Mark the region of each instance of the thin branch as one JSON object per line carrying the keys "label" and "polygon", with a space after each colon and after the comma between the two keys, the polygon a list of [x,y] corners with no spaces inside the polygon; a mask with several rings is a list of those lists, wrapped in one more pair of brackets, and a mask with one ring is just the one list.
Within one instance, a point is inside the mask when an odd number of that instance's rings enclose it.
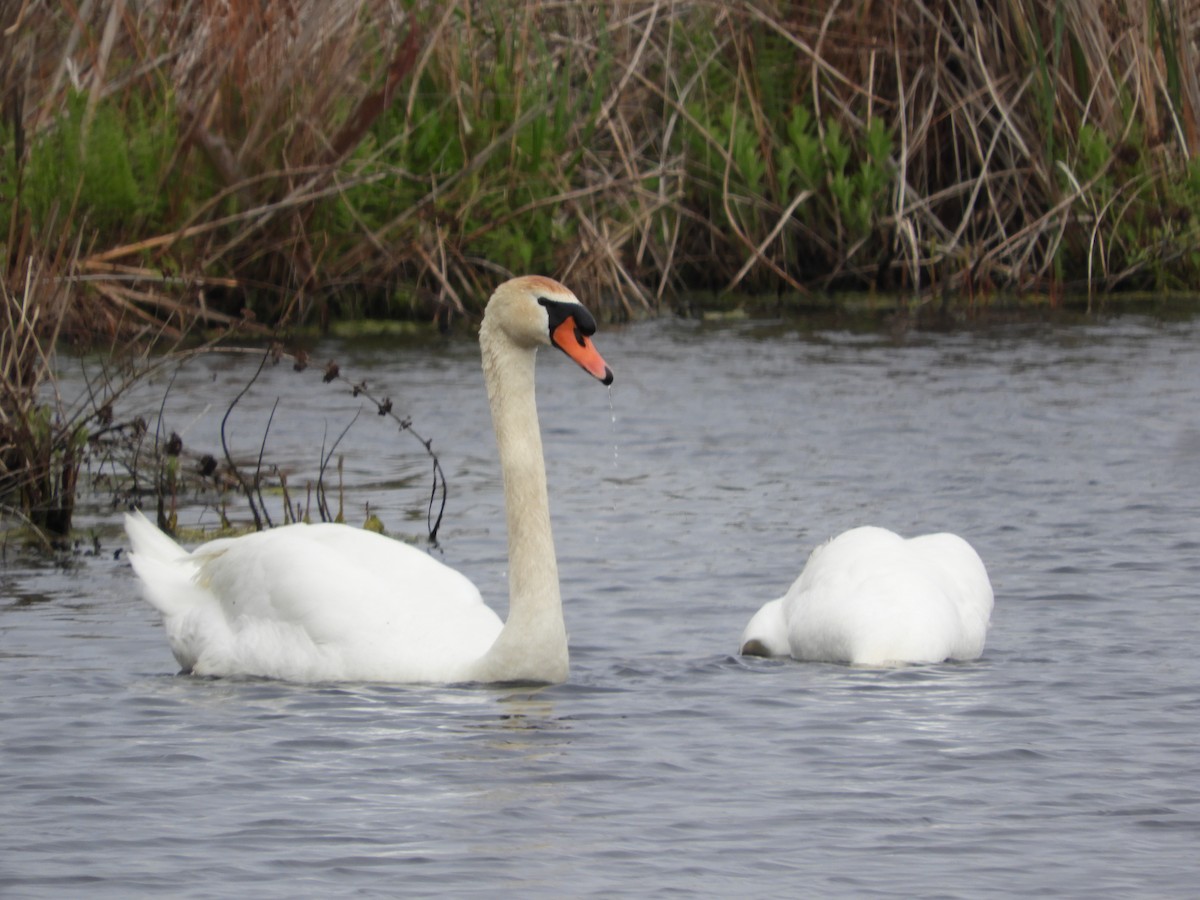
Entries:
{"label": "thin branch", "polygon": [[263,528],[263,521],[254,499],[254,495],[233,459],[228,446],[226,430],[228,420],[239,401],[245,396],[261,374],[270,355],[270,350],[263,354],[260,362],[253,376],[230,403],[222,419],[220,431],[222,448],[227,464],[247,499],[255,524],[255,530],[260,532]]}
{"label": "thin branch", "polygon": [[327,503],[325,501],[324,474],[327,467],[338,447],[356,421],[361,413],[361,409],[356,411],[352,419],[346,425],[330,447],[328,453],[322,456],[319,469],[317,485],[318,501],[318,507],[324,521],[333,521],[334,517],[330,515]]}

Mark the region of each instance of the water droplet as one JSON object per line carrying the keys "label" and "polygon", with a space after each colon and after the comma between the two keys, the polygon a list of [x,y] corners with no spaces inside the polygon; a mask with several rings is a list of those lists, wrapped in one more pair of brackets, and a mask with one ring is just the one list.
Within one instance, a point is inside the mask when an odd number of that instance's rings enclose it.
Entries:
{"label": "water droplet", "polygon": [[619,457],[619,448],[616,439],[616,433],[617,417],[615,411],[615,405],[613,400],[612,389],[609,385],[608,393],[610,408],[611,424],[613,432],[613,453],[614,469],[617,465]]}
{"label": "water droplet", "polygon": [[613,476],[609,480],[607,491],[611,502],[610,507],[611,512],[616,513],[617,509],[617,487],[619,472],[619,447],[616,436],[617,426],[617,419],[611,385],[608,392],[610,411],[613,447]]}

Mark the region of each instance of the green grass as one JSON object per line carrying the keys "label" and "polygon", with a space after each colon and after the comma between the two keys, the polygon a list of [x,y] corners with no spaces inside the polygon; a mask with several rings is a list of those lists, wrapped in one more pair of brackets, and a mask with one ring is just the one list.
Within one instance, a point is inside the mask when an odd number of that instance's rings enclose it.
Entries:
{"label": "green grass", "polygon": [[[614,317],[650,313],[685,290],[897,289],[913,299],[987,293],[1166,288],[1195,284],[1200,211],[1195,184],[1200,93],[1188,67],[1200,11],[1161,0],[1108,0],[1087,8],[1040,0],[988,0],[970,7],[895,0],[793,6],[634,2],[617,8],[503,0],[440,3],[351,0],[278,8],[234,0],[230,16],[210,18],[209,7],[170,0],[137,17],[120,19],[111,48],[95,38],[110,23],[108,3],[91,5],[91,19],[59,17],[40,5],[29,9],[23,53],[5,62],[7,78],[29,71],[20,116],[1,125],[0,218],[11,286],[33,247],[79,241],[91,279],[119,265],[121,279],[81,288],[79,302],[108,304],[113,329],[159,317],[180,331],[199,307],[236,319],[246,307],[266,322],[386,315],[416,318],[477,313],[493,284],[506,274],[539,270],[579,286],[591,303]],[[73,89],[64,72],[87,72]]]}

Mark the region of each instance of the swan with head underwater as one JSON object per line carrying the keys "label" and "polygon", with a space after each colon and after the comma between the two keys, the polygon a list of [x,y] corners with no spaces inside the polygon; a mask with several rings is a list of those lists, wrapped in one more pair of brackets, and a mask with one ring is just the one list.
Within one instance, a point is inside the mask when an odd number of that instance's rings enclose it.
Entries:
{"label": "swan with head underwater", "polygon": [[508,536],[510,605],[506,623],[484,603],[477,588],[463,575],[420,550],[380,535],[341,524],[296,524],[234,538],[213,540],[188,553],[138,513],[125,517],[133,564],[147,600],[161,612],[172,652],[185,672],[210,676],[258,676],[298,682],[363,681],[402,683],[561,683],[568,677],[568,648],[550,520],[545,468],[534,390],[535,353],[540,346],[556,346],[604,385],[613,382],[612,373],[590,340],[596,322],[568,288],[544,276],[524,276],[498,286],[487,305],[480,331],[482,361],[502,472]]}
{"label": "swan with head underwater", "polygon": [[740,653],[746,655],[879,666],[975,659],[982,654],[994,601],[992,587],[983,561],[965,539],[950,533],[927,534],[907,540],[884,528],[866,526],[848,530],[813,550],[802,572],[784,596],[766,603],[751,619],[741,636]]}

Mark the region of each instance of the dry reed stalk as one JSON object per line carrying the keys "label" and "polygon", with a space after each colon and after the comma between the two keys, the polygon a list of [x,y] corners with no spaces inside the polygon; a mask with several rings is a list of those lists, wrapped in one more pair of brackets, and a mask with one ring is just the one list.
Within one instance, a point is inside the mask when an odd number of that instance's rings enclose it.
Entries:
{"label": "dry reed stalk", "polygon": [[[53,349],[66,318],[68,299],[62,285],[44,275],[41,262],[30,259],[26,264],[24,281],[19,291],[11,294],[5,281],[0,278],[0,304],[3,308],[3,331],[0,335],[0,508],[17,511],[21,519],[38,530],[64,533],[69,526],[75,499],[75,481],[80,463],[75,430],[68,424],[54,422],[41,394],[42,385],[53,384]],[[55,391],[54,409],[62,410],[62,402]]]}
{"label": "dry reed stalk", "polygon": [[[155,4],[83,0],[63,6],[32,4],[16,9],[5,82],[21,85],[21,132],[33,139],[55,128],[69,85],[87,92],[88,120],[105,104],[124,104],[166,86],[181,122],[168,177],[204,172],[215,180],[211,190],[153,233],[133,230],[96,246],[87,265],[126,260],[136,270],[181,272],[187,284],[223,282],[233,305],[268,283],[283,297],[272,310],[303,312],[345,283],[382,293],[407,281],[457,315],[481,301],[494,271],[515,265],[512,259],[481,259],[502,235],[547,222],[542,265],[597,281],[627,315],[694,284],[754,290],[862,283],[895,284],[917,293],[950,287],[1046,289],[1072,258],[1110,281],[1147,256],[1127,234],[1198,146],[1200,0],[964,0],[831,0],[807,5],[757,0],[635,0],[601,8],[546,0],[393,4],[385,0],[308,0],[266,5],[248,0],[168,0]],[[838,130],[852,154],[844,173],[825,172],[812,184],[783,184],[788,110],[806,109],[824,155]],[[832,193],[834,177],[855,175],[876,121],[891,136],[887,186],[859,222]],[[439,117],[445,144],[463,158],[457,169],[408,171],[400,160],[431,117]],[[1102,178],[1082,169],[1081,134],[1092,128],[1114,153],[1137,144],[1142,170],[1111,162]],[[535,176],[522,169],[530,132],[549,123],[557,130]],[[123,283],[100,296],[147,305],[160,289]],[[394,204],[369,207],[368,186]],[[343,231],[328,231],[331,209]]]}

